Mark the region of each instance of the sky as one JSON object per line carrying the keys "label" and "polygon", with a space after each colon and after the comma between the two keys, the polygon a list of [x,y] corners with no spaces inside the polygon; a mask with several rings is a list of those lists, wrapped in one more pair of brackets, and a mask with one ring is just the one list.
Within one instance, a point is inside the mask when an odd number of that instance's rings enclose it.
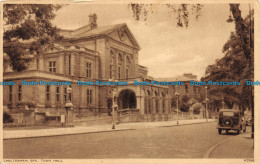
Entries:
{"label": "sky", "polygon": [[[212,4],[204,5],[201,12],[202,16],[197,20],[191,17],[188,28],[181,28],[176,26],[176,14],[172,13],[169,14],[169,10],[162,5],[154,7],[154,13],[148,15],[148,19],[146,22],[142,21],[136,21],[133,17],[132,11],[130,9],[127,4],[98,4],[94,5],[84,4],[66,5],[58,11],[53,22],[58,28],[67,29],[75,29],[87,25],[89,21],[88,18],[89,14],[93,13],[97,13],[97,22],[98,26],[102,26],[122,23],[126,23],[141,47],[139,54],[139,64],[148,67],[149,72],[149,76],[156,78],[173,77],[181,75],[184,73],[192,73],[198,76],[198,79],[204,76],[206,68],[209,64],[214,64],[215,60],[224,56],[222,50],[223,46],[228,39],[231,32],[235,30],[235,26],[234,23],[227,23],[226,21],[230,15],[229,4]],[[249,13],[248,4],[241,4],[240,7],[243,18]]]}

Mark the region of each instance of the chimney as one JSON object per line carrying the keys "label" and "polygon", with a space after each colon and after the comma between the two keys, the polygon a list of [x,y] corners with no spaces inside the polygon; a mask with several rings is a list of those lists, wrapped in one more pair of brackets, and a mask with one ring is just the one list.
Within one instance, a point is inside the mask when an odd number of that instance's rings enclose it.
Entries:
{"label": "chimney", "polygon": [[94,14],[90,14],[89,17],[89,23],[91,26],[91,28],[93,28],[97,27],[97,16],[94,12]]}

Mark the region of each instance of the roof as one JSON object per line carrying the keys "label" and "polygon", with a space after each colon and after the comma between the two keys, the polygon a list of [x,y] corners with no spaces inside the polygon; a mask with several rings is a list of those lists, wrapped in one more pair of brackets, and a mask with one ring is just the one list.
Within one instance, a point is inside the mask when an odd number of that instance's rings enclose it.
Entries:
{"label": "roof", "polygon": [[98,35],[108,34],[113,31],[126,25],[127,24],[117,24],[115,25],[103,26],[95,28],[92,29],[82,34],[77,35],[74,37],[86,37]]}
{"label": "roof", "polygon": [[59,30],[61,34],[62,35],[67,39],[72,39],[87,38],[97,36],[107,35],[114,31],[123,27],[126,27],[127,30],[126,30],[129,35],[130,35],[131,39],[139,50],[140,48],[140,47],[135,38],[128,28],[126,23],[121,23],[123,24],[119,24],[97,27],[91,28],[90,25],[87,25],[77,29],[73,30],[65,30],[61,29]]}
{"label": "roof", "polygon": [[198,81],[195,79],[191,79],[187,77],[181,76],[177,76],[179,77],[175,77],[163,78],[156,78],[156,80],[161,81],[175,82],[176,81]]}

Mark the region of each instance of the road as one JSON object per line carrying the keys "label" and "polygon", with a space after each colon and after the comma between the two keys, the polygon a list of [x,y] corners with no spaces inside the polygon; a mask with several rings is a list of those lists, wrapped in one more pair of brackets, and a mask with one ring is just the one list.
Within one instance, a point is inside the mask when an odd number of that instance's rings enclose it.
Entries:
{"label": "road", "polygon": [[[216,127],[216,122],[208,123],[189,125],[144,129],[95,133],[59,136],[32,138],[16,139],[4,140],[4,158],[10,158],[15,159],[20,158],[25,159],[29,158],[60,159],[77,159],[110,158],[108,159],[117,158],[203,158],[207,152],[209,157],[216,158],[249,158],[253,157],[253,151],[248,151],[248,145],[252,145],[253,141],[252,139],[244,139],[245,135],[250,133],[250,129],[248,128],[245,134],[236,135],[231,133],[229,134],[218,135]],[[232,149],[234,148],[238,150],[241,148],[247,151],[244,156],[239,153],[233,153]],[[227,139],[228,141],[216,147],[210,153],[208,152],[213,146]]]}

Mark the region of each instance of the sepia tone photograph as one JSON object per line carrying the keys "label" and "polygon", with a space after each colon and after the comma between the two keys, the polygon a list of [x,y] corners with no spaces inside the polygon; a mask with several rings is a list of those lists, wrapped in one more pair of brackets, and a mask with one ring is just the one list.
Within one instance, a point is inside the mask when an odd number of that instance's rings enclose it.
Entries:
{"label": "sepia tone photograph", "polygon": [[245,1],[237,3],[169,3],[126,1],[76,3],[34,3],[13,3],[7,1],[2,3],[3,15],[3,54],[3,76],[1,81],[3,104],[2,108],[3,120],[3,163],[29,162],[50,163],[61,163],[69,159],[115,159],[214,159],[241,160],[240,162],[254,162],[255,138],[255,91],[260,83],[255,75],[254,26],[255,6],[259,5],[257,1]]}

